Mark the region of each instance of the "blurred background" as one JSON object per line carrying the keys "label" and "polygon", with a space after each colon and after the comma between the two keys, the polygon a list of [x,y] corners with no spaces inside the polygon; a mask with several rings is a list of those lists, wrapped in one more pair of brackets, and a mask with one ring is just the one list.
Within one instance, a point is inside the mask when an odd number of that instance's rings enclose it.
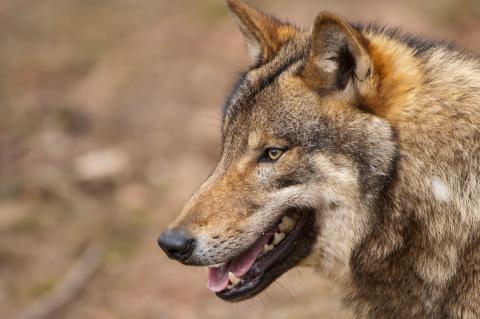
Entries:
{"label": "blurred background", "polygon": [[[321,318],[350,318],[350,314],[341,310],[339,297],[332,285],[308,269],[292,270],[258,298],[239,304],[225,304],[206,289],[206,270],[199,268],[188,268],[167,259],[156,245],[157,234],[176,216],[184,203],[212,169],[219,155],[220,107],[238,73],[248,65],[242,37],[222,0],[186,1],[94,0],[2,0],[0,4],[0,306],[2,318]],[[320,10],[330,10],[354,20],[373,21],[395,25],[427,37],[446,38],[480,52],[480,0],[381,1],[377,0],[296,0],[250,0],[250,4],[300,25],[309,26]]]}

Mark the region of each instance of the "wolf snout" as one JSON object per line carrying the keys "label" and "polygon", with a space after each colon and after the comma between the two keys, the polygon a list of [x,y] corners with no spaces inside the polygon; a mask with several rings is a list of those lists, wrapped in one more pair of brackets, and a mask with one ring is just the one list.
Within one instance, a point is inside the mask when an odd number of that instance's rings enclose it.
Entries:
{"label": "wolf snout", "polygon": [[182,262],[186,261],[191,255],[195,245],[195,239],[182,230],[168,229],[161,234],[158,240],[158,245],[162,248],[169,258]]}

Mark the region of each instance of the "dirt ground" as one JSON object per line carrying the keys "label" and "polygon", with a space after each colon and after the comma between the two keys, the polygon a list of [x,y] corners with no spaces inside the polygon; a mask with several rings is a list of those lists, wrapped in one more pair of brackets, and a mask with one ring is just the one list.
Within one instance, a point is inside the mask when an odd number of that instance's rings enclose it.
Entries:
{"label": "dirt ground", "polygon": [[[187,1],[147,0],[45,0],[41,1],[8,0],[0,2],[0,304],[1,318],[16,318],[36,301],[53,294],[87,246],[95,245],[99,250],[99,261],[95,272],[76,295],[50,317],[55,318],[299,318],[349,318],[350,314],[341,310],[340,300],[332,285],[308,269],[292,270],[258,298],[239,304],[225,304],[206,290],[206,269],[188,268],[167,259],[157,246],[156,237],[180,210],[183,204],[212,169],[219,154],[220,107],[236,76],[248,63],[242,37],[222,0]],[[304,26],[310,25],[320,10],[329,10],[355,20],[385,22],[430,37],[451,39],[478,52],[480,48],[480,0],[379,1],[330,0],[252,1],[257,7]]]}

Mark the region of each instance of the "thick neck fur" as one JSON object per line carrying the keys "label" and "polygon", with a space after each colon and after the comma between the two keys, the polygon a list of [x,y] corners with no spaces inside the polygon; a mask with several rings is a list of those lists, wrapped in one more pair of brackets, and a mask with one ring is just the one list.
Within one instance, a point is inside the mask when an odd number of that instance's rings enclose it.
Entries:
{"label": "thick neck fur", "polygon": [[398,134],[399,157],[395,178],[388,190],[372,231],[355,250],[351,260],[354,282],[350,300],[357,308],[357,313],[376,318],[476,318],[480,317],[480,191],[480,63],[461,53],[443,48],[432,48],[416,56],[415,50],[385,35],[366,34],[371,43],[370,52],[380,73],[377,99],[369,101],[373,111],[390,121]]}

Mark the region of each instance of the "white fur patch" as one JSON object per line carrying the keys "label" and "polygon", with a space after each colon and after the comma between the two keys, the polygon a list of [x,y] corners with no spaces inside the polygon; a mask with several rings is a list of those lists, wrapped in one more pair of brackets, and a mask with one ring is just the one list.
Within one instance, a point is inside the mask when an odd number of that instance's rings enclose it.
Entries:
{"label": "white fur patch", "polygon": [[431,184],[432,192],[434,196],[438,201],[445,202],[449,200],[450,196],[450,192],[448,186],[439,177],[435,176],[433,176],[431,180]]}
{"label": "white fur patch", "polygon": [[261,55],[262,54],[262,50],[258,42],[250,40],[247,39],[246,44],[247,42],[247,49],[249,56],[253,62],[254,61],[257,60]]}
{"label": "white fur patch", "polygon": [[261,142],[260,135],[259,133],[255,131],[251,131],[248,136],[248,145],[250,149],[258,147],[258,146],[260,143]]}
{"label": "white fur patch", "polygon": [[337,71],[338,67],[338,65],[336,61],[335,61],[332,56],[332,59],[316,59],[315,63],[319,69],[325,72],[329,73],[333,73]]}

